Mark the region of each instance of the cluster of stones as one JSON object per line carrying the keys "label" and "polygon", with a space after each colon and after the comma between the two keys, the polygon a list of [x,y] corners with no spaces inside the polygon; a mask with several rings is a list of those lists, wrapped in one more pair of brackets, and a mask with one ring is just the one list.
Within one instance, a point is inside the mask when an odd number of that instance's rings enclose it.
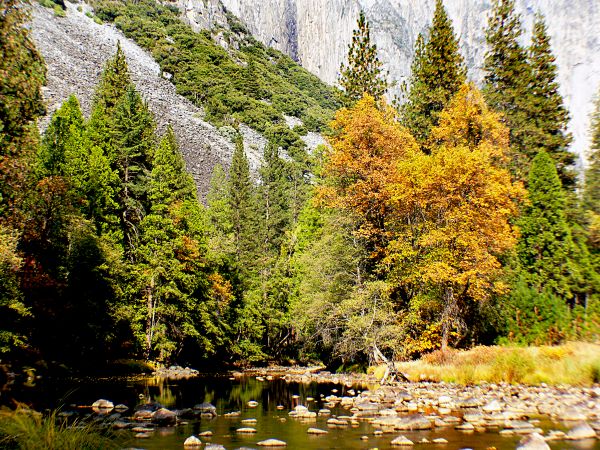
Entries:
{"label": "cluster of stones", "polygon": [[183,368],[179,366],[171,366],[167,368],[160,368],[153,372],[153,375],[161,378],[176,379],[185,379],[190,378],[197,377],[199,374],[198,370],[192,369],[188,367]]}
{"label": "cluster of stones", "polygon": [[[523,435],[519,449],[550,449],[546,441],[597,439],[600,428],[600,388],[557,387],[541,386],[515,386],[507,384],[486,384],[468,387],[443,383],[402,383],[392,386],[383,386],[357,393],[349,389],[348,396],[331,395],[324,398],[328,409],[339,405],[350,411],[352,415],[332,417],[326,421],[329,428],[356,426],[362,421],[372,424],[374,436],[408,431],[453,428],[465,433],[486,432],[498,432],[502,435]],[[551,430],[545,436],[542,429],[538,427],[540,416],[548,416],[555,421],[565,422],[570,430],[566,433],[558,430]],[[319,416],[329,414],[329,409],[312,412],[300,405],[290,412],[290,417],[306,420],[315,420]],[[416,444],[401,434],[390,442],[395,446],[406,446]],[[334,377],[327,374],[310,374],[311,378],[323,378],[330,383]],[[445,439],[439,438],[431,441],[424,439],[417,443],[446,443]],[[323,430],[312,428],[308,432],[314,434],[327,433]],[[362,438],[368,441],[368,436]]]}

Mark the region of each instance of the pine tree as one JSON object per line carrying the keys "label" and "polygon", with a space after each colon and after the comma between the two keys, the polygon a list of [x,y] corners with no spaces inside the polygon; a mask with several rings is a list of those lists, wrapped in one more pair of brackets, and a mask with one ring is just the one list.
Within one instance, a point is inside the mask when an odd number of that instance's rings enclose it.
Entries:
{"label": "pine tree", "polygon": [[21,203],[27,182],[28,164],[34,154],[37,143],[37,131],[34,120],[45,112],[41,89],[45,81],[46,70],[43,59],[37,50],[30,36],[30,29],[26,25],[28,18],[24,5],[19,0],[5,0],[0,3],[0,220],[5,219],[11,221],[16,220],[16,211]]}
{"label": "pine tree", "polygon": [[114,114],[114,125],[111,131],[114,154],[111,159],[119,175],[118,198],[122,228],[125,239],[126,248],[131,249],[135,246],[138,233],[137,228],[145,212],[145,180],[146,172],[149,168],[155,144],[155,123],[147,105],[130,84],[125,95],[117,105]]}
{"label": "pine tree", "polygon": [[229,184],[228,195],[232,216],[231,220],[233,229],[233,236],[236,262],[242,270],[247,270],[252,261],[252,256],[257,246],[256,237],[257,225],[256,221],[255,198],[254,187],[250,177],[249,164],[243,148],[243,142],[240,137],[237,141],[229,173]]}
{"label": "pine tree", "polygon": [[530,202],[519,221],[521,236],[517,249],[523,280],[540,292],[545,290],[566,299],[571,298],[571,290],[572,274],[576,269],[572,260],[573,244],[570,229],[565,218],[565,195],[553,160],[544,150],[537,154],[533,160],[529,176],[529,198]]}
{"label": "pine tree", "polygon": [[544,149],[555,161],[563,187],[571,189],[575,186],[575,174],[572,167],[575,155],[567,150],[572,138],[567,131],[567,126],[569,118],[568,112],[564,106],[557,81],[557,69],[551,47],[549,35],[542,15],[538,14],[535,20],[531,45],[529,49],[529,62],[532,72],[530,90],[532,97],[532,119],[535,123],[535,130],[525,141],[529,152],[535,154]]}
{"label": "pine tree", "polygon": [[210,182],[209,190],[206,197],[207,211],[207,233],[209,253],[209,258],[214,266],[221,268],[226,272],[230,272],[232,268],[232,263],[231,259],[234,253],[233,246],[233,234],[232,211],[228,196],[229,196],[228,182],[226,172],[220,164],[216,164]]}
{"label": "pine tree", "polygon": [[42,167],[40,167],[42,174],[65,176],[65,165],[67,161],[66,155],[71,148],[77,145],[77,141],[81,139],[84,132],[84,121],[78,100],[74,95],[71,95],[53,115],[44,135],[38,156],[38,160]]}
{"label": "pine tree", "polygon": [[287,163],[279,156],[279,149],[274,143],[270,143],[265,146],[263,164],[259,172],[261,182],[259,188],[259,195],[261,203],[261,223],[260,227],[261,245],[264,255],[278,255],[284,234],[291,221],[289,206],[289,180]]}
{"label": "pine tree", "polygon": [[342,64],[340,68],[340,84],[345,92],[345,101],[349,103],[355,102],[361,99],[365,94],[369,94],[377,100],[381,99],[387,90],[388,84],[382,69],[382,65],[377,56],[377,50],[376,45],[371,43],[370,28],[363,11],[361,11],[357,23],[358,28],[354,30],[352,41],[349,47],[347,65]]}
{"label": "pine tree", "polygon": [[592,114],[591,129],[591,144],[588,156],[588,166],[585,173],[582,204],[585,210],[590,211],[597,215],[600,215],[600,95],[595,100],[595,107]]}
{"label": "pine tree", "polygon": [[510,130],[511,152],[511,170],[520,180],[526,180],[530,161],[536,153],[528,147],[527,138],[535,127],[531,120],[531,101],[530,97],[531,75],[531,70],[527,62],[526,50],[519,44],[522,33],[520,18],[514,11],[514,0],[494,0],[492,13],[488,19],[488,27],[486,31],[486,38],[488,46],[484,61],[484,67],[485,74],[483,91],[487,104],[493,109],[504,114],[506,123]]}
{"label": "pine tree", "polygon": [[466,80],[466,71],[462,57],[459,51],[458,40],[455,36],[451,21],[448,16],[441,0],[436,0],[436,6],[427,42],[420,34],[417,40],[410,81],[410,89],[407,100],[402,109],[403,121],[419,143],[424,144],[427,140],[432,128],[437,126],[440,113]]}

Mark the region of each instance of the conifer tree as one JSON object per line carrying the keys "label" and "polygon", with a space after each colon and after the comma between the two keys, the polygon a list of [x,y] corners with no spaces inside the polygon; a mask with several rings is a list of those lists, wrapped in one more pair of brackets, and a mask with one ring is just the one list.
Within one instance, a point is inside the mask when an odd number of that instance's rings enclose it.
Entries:
{"label": "conifer tree", "polygon": [[551,47],[549,35],[542,14],[537,14],[535,20],[531,45],[529,49],[529,62],[532,72],[530,90],[532,97],[532,119],[535,123],[535,131],[527,137],[526,144],[529,151],[535,154],[542,150],[546,151],[555,161],[563,187],[568,188],[573,188],[575,184],[575,174],[572,167],[575,155],[567,150],[572,138],[567,131],[567,126],[569,118],[568,112],[564,106],[557,81],[557,69]]}
{"label": "conifer tree", "polygon": [[493,109],[504,114],[506,123],[510,130],[511,152],[511,170],[520,180],[526,180],[530,161],[535,154],[528,146],[527,137],[535,127],[531,120],[531,101],[530,97],[531,73],[525,49],[519,44],[522,32],[520,16],[515,13],[514,6],[514,0],[494,0],[492,6],[492,12],[488,20],[488,27],[486,31],[486,39],[488,46],[484,61],[484,70],[485,74],[483,91],[487,104]]}
{"label": "conifer tree", "polygon": [[66,155],[70,149],[77,145],[77,141],[81,139],[84,132],[84,121],[79,102],[75,96],[71,95],[53,115],[44,135],[38,156],[38,160],[42,166],[41,168],[42,174],[65,175],[65,165],[67,162]]}
{"label": "conifer tree", "polygon": [[416,43],[408,96],[407,101],[403,106],[403,121],[418,142],[422,144],[426,142],[432,128],[437,126],[440,113],[466,80],[466,71],[462,57],[459,51],[458,40],[455,36],[451,21],[448,16],[441,0],[436,0],[436,6],[427,42],[420,34]]}
{"label": "conifer tree", "polygon": [[114,114],[114,125],[111,131],[114,154],[111,159],[118,173],[120,181],[118,198],[122,228],[125,239],[126,248],[133,249],[138,233],[137,227],[145,212],[145,182],[144,177],[149,167],[155,144],[154,133],[155,129],[154,120],[146,104],[131,84],[126,93],[116,107]]}
{"label": "conifer tree", "polygon": [[236,262],[243,268],[247,268],[246,266],[251,262],[253,253],[256,246],[256,231],[255,196],[253,183],[250,177],[249,164],[243,146],[243,142],[240,137],[236,143],[229,174],[229,199],[232,216],[231,220],[233,229],[233,237]]}
{"label": "conifer tree", "polygon": [[209,259],[213,262],[214,266],[224,268],[228,273],[231,269],[231,258],[233,255],[233,235],[232,212],[231,205],[228,198],[229,194],[228,183],[226,172],[219,163],[214,167],[210,182],[209,190],[206,197],[207,208],[206,212]]}
{"label": "conifer tree", "polygon": [[15,212],[25,191],[27,170],[27,164],[35,153],[37,134],[35,119],[45,112],[41,88],[45,81],[46,70],[43,59],[37,50],[30,36],[30,28],[25,26],[28,19],[26,10],[19,0],[5,0],[0,3],[0,155],[0,220],[5,219],[9,221],[16,220]]}
{"label": "conifer tree", "polygon": [[595,100],[595,107],[592,114],[591,129],[591,144],[588,156],[588,167],[585,173],[583,195],[583,208],[588,211],[600,216],[600,95]]}
{"label": "conifer tree", "polygon": [[521,236],[517,248],[523,280],[540,292],[545,290],[566,299],[571,298],[571,290],[572,274],[576,269],[572,261],[573,243],[570,230],[565,215],[565,196],[553,159],[544,151],[540,151],[533,160],[528,181],[530,202],[519,222]]}
{"label": "conifer tree", "polygon": [[376,45],[371,42],[370,28],[363,11],[361,11],[357,23],[358,28],[354,30],[352,41],[349,47],[347,64],[342,64],[340,68],[340,84],[345,92],[345,101],[350,103],[358,101],[366,94],[370,95],[377,100],[381,99],[387,90],[388,84],[382,68],[382,64],[378,58]]}

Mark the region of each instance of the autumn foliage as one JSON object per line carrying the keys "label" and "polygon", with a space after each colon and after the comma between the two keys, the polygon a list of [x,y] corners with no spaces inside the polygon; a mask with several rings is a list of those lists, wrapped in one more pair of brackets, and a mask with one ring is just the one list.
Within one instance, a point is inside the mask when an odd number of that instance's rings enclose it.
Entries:
{"label": "autumn foliage", "polygon": [[517,233],[509,220],[517,214],[517,202],[525,196],[522,186],[512,182],[509,172],[503,166],[508,146],[508,131],[501,123],[497,114],[489,111],[479,91],[473,85],[464,85],[440,116],[440,123],[432,132],[427,154],[419,149],[409,132],[397,123],[389,112],[379,112],[372,98],[366,97],[350,109],[342,110],[336,117],[332,127],[337,133],[329,140],[332,148],[325,170],[328,184],[321,191],[321,197],[328,206],[344,209],[354,215],[360,225],[356,231],[374,248],[380,274],[397,293],[398,302],[407,306],[426,297],[439,306],[434,313],[441,332],[442,345],[446,345],[452,329],[460,329],[461,304],[467,301],[484,300],[492,293],[505,289],[499,280],[503,270],[498,257],[516,244]]}

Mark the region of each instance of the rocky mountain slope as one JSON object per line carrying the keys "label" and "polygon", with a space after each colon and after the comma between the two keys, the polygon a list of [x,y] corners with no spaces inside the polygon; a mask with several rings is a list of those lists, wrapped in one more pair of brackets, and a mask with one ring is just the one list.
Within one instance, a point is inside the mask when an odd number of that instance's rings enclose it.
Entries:
{"label": "rocky mountain slope", "polygon": [[[364,10],[371,25],[380,56],[390,74],[391,79],[402,83],[409,75],[414,43],[418,34],[426,30],[433,14],[435,0],[222,0],[225,7],[243,21],[254,35],[264,43],[285,52],[328,83],[335,83],[341,62],[344,60],[360,8]],[[563,95],[571,113],[571,130],[574,135],[573,151],[579,155],[580,162],[589,142],[588,128],[593,96],[600,87],[600,36],[597,32],[600,28],[600,2],[596,0],[516,0],[517,9],[523,16],[525,28],[530,31],[535,12],[540,11],[545,15],[559,67],[559,79]],[[490,0],[445,0],[444,3],[460,37],[462,52],[467,62],[471,78],[477,81],[481,79],[481,65],[485,51],[484,30],[491,4]],[[188,3],[188,17],[194,16],[191,11],[200,4],[211,5],[214,13],[216,0],[180,0]]]}
{"label": "rocky mountain slope", "polygon": [[54,17],[52,10],[37,5],[33,6],[33,37],[48,66],[48,80],[44,92],[50,115],[70,94],[76,94],[81,103],[84,115],[89,116],[94,90],[106,60],[114,54],[119,40],[126,56],[133,80],[154,114],[159,131],[163,132],[169,123],[173,126],[188,168],[195,180],[200,194],[207,192],[212,167],[217,163],[228,166],[234,147],[233,143],[221,135],[216,128],[202,119],[203,111],[177,94],[174,86],[162,76],[159,66],[150,55],[111,26],[96,23],[82,11],[78,11],[75,5],[65,2],[67,6],[67,17]]}

